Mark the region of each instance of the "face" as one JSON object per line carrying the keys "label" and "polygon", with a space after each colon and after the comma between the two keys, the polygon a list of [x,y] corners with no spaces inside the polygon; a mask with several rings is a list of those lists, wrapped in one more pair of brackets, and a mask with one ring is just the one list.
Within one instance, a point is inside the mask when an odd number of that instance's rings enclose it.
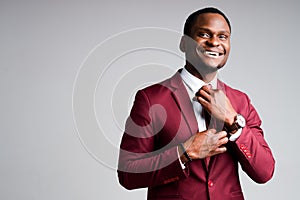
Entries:
{"label": "face", "polygon": [[188,61],[196,68],[206,68],[212,70],[216,70],[224,66],[228,58],[230,50],[230,29],[225,19],[220,14],[212,13],[206,13],[198,16],[197,20],[191,29],[191,38],[185,40],[190,40],[190,42],[185,42],[185,51]]}

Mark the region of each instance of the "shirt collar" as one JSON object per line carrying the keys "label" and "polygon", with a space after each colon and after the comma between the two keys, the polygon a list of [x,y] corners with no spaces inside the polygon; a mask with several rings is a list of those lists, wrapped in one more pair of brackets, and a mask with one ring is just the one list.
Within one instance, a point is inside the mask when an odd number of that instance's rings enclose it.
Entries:
{"label": "shirt collar", "polygon": [[202,87],[205,85],[211,84],[213,90],[217,88],[217,76],[215,76],[211,82],[207,83],[206,83],[200,79],[196,77],[189,72],[184,68],[183,68],[180,74],[182,79],[189,88],[195,93]]}

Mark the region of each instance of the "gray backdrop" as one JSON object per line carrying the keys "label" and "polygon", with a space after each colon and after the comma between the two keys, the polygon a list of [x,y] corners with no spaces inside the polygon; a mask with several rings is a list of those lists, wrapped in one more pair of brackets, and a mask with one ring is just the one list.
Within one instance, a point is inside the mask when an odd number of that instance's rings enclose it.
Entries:
{"label": "gray backdrop", "polygon": [[0,0],[0,7],[0,114],[1,135],[0,144],[0,199],[52,200],[57,199],[146,199],[146,189],[130,191],[123,189],[118,183],[116,172],[117,148],[119,144],[125,119],[131,106],[134,94],[137,89],[172,75],[179,68],[183,66],[183,55],[178,51],[177,47],[185,18],[193,11],[204,6],[216,6],[225,12],[230,19],[233,27],[231,56],[227,64],[220,74],[220,78],[230,85],[247,93],[261,116],[266,138],[272,149],[277,162],[275,174],[271,181],[263,185],[256,184],[241,172],[242,185],[247,199],[298,199],[298,187],[300,160],[298,153],[298,127],[299,97],[298,93],[299,73],[298,58],[300,43],[299,34],[299,1],[294,0],[278,1],[232,1],[159,0],[95,1],[84,0],[68,1],[32,1]]}

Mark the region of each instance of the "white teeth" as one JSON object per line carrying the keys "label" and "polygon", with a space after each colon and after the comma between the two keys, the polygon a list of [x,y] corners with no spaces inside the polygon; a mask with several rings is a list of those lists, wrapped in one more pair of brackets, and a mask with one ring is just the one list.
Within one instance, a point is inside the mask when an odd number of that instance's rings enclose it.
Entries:
{"label": "white teeth", "polygon": [[220,53],[216,52],[208,51],[204,51],[204,55],[205,54],[209,56],[216,56],[214,57],[219,56],[220,56]]}

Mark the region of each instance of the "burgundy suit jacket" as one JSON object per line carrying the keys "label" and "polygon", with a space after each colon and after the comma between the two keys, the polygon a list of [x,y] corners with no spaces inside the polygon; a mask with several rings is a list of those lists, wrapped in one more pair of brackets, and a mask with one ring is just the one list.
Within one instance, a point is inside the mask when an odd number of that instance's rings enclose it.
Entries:
{"label": "burgundy suit jacket", "polygon": [[[180,74],[177,72],[174,76],[158,84],[153,85],[137,92],[135,100],[130,115],[127,120],[124,134],[121,141],[119,158],[118,175],[119,181],[121,185],[128,189],[132,189],[148,187],[148,199],[155,200],[173,199],[202,200],[240,200],[244,199],[239,179],[238,170],[240,164],[244,172],[253,180],[258,183],[265,183],[272,177],[274,169],[275,162],[270,149],[263,136],[263,132],[260,127],[261,121],[257,113],[246,94],[231,88],[222,82],[218,80],[218,89],[223,90],[237,112],[245,117],[247,125],[243,128],[241,136],[234,142],[227,143],[227,152],[210,157],[209,164],[205,163],[205,159],[194,160],[186,164],[186,168],[182,169],[181,165],[178,158],[177,145],[186,140],[198,131],[197,124],[190,98],[182,81]],[[222,122],[212,119],[215,128],[219,130],[223,128]]]}

